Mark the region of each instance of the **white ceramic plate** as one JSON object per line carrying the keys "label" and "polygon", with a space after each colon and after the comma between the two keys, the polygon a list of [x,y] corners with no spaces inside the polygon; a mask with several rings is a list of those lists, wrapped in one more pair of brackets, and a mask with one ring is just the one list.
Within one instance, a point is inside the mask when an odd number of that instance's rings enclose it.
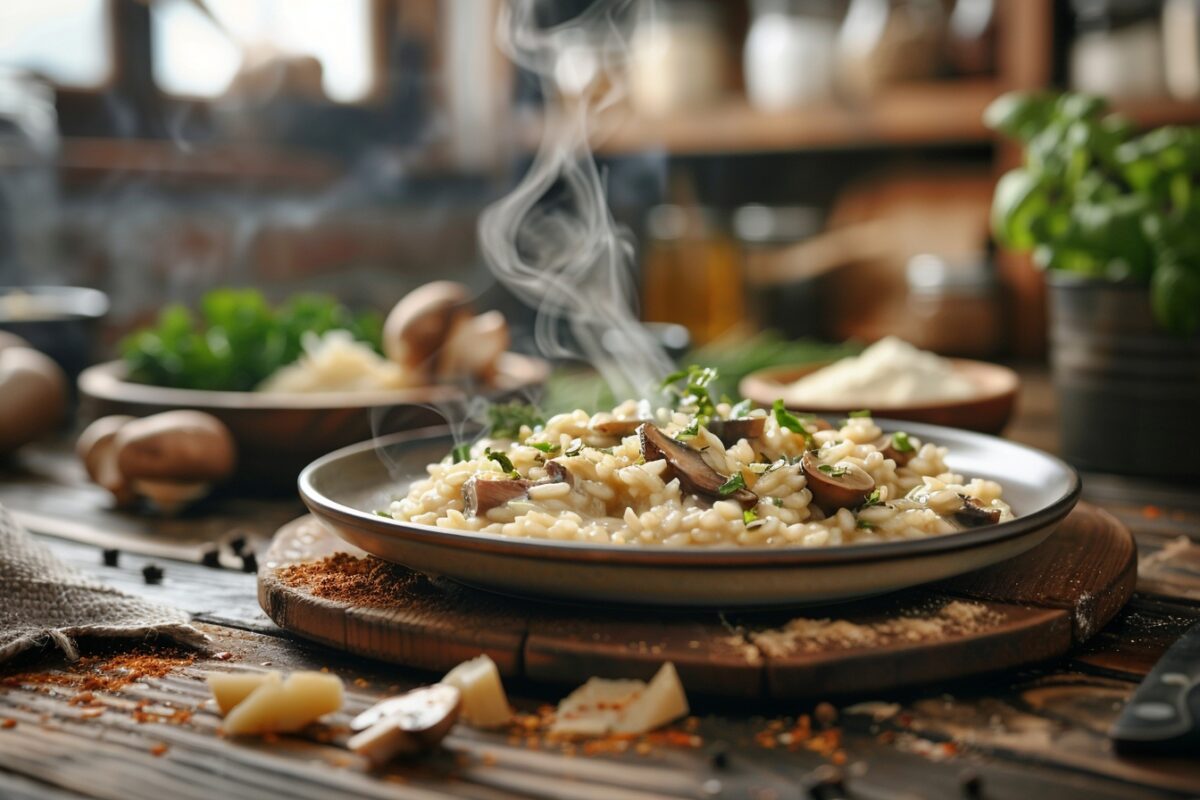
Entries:
{"label": "white ceramic plate", "polygon": [[876,420],[885,431],[903,429],[924,440],[949,447],[948,466],[963,475],[998,480],[1018,518],[997,525],[919,540],[819,548],[693,548],[627,547],[509,538],[479,533],[462,533],[394,520],[373,513],[404,493],[411,481],[425,476],[425,465],[442,458],[454,443],[443,429],[399,434],[337,450],[313,462],[299,476],[299,490],[306,505],[332,532],[369,553],[425,573],[445,576],[477,587],[506,594],[569,601],[681,607],[738,608],[808,604],[837,601],[884,593],[964,573],[1016,556],[1045,540],[1073,508],[1080,494],[1080,478],[1069,465],[1043,452],[986,435],[919,423]]}

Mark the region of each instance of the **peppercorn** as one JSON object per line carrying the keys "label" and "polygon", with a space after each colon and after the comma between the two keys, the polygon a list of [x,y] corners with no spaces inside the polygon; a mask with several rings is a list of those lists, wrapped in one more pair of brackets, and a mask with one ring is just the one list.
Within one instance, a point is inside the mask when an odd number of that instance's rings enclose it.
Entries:
{"label": "peppercorn", "polygon": [[103,565],[110,567],[114,567],[118,566],[120,554],[120,550],[115,548],[107,548],[102,551]]}
{"label": "peppercorn", "polygon": [[215,547],[206,550],[202,555],[201,562],[202,566],[217,568],[221,567],[220,558],[220,549]]}
{"label": "peppercorn", "polygon": [[248,573],[255,573],[258,569],[257,559],[255,554],[252,550],[242,554],[242,571]]}
{"label": "peppercorn", "polygon": [[146,564],[142,570],[143,579],[146,584],[151,585],[161,584],[164,574],[164,570],[160,567],[154,564]]}

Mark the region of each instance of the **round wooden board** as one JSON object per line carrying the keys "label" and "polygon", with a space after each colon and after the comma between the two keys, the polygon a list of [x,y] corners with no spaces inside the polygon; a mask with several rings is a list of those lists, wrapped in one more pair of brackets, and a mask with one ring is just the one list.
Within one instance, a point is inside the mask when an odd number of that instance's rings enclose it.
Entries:
{"label": "round wooden board", "polygon": [[[1020,557],[958,578],[874,599],[829,607],[724,615],[711,612],[670,613],[547,604],[496,595],[418,574],[363,554],[325,530],[313,517],[301,517],[279,530],[259,572],[259,601],[266,613],[285,630],[344,651],[434,672],[444,672],[465,659],[487,652],[505,676],[575,685],[591,676],[649,678],[663,661],[672,660],[691,693],[749,698],[797,698],[892,689],[1020,666],[1063,655],[1104,626],[1132,595],[1136,578],[1136,549],[1130,532],[1108,513],[1081,503],[1047,541]],[[311,565],[342,552],[338,565]]]}

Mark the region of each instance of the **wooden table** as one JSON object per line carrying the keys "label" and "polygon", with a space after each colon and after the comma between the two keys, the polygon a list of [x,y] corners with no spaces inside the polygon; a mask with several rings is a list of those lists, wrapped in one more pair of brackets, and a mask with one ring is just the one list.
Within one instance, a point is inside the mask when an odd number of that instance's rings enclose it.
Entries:
{"label": "wooden table", "polygon": [[[61,450],[35,450],[0,478],[0,502],[35,509],[34,517],[61,535],[43,538],[62,559],[131,592],[166,601],[191,611],[213,640],[212,653],[163,677],[149,678],[80,701],[78,684],[0,689],[0,729],[0,797],[189,798],[447,797],[506,798],[524,797],[951,798],[1135,798],[1200,796],[1200,753],[1190,758],[1127,758],[1114,755],[1104,732],[1140,679],[1181,632],[1200,618],[1200,497],[1193,491],[1105,476],[1086,476],[1085,498],[1117,514],[1137,535],[1140,558],[1138,592],[1128,607],[1078,654],[1040,668],[899,693],[828,699],[840,712],[819,742],[789,737],[798,715],[814,713],[813,706],[731,704],[693,697],[695,715],[669,737],[658,736],[597,752],[559,746],[516,731],[486,734],[459,728],[436,758],[371,774],[336,743],[290,738],[248,744],[221,738],[199,674],[211,667],[327,668],[346,678],[352,710],[393,691],[431,681],[432,676],[359,660],[295,640],[276,628],[256,605],[254,575],[194,563],[202,547],[187,532],[201,526],[210,537],[230,530],[258,532],[302,511],[297,501],[223,504],[206,519],[167,524],[152,556],[123,554],[118,567],[101,566],[100,539],[87,534],[87,492]],[[1056,412],[1044,373],[1027,369],[1021,415],[1009,434],[1015,439],[1053,450]],[[562,697],[562,687],[509,686],[518,708],[529,713]],[[6,669],[62,676],[64,665],[54,655],[41,655]],[[166,569],[162,585],[145,585],[141,569],[152,560]],[[155,535],[126,520],[134,537]]]}

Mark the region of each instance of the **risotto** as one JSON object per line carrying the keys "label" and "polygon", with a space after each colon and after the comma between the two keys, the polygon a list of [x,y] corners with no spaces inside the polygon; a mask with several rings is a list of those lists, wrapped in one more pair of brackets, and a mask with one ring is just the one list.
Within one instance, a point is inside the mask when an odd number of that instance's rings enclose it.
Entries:
{"label": "risotto", "polygon": [[609,412],[591,415],[581,410],[555,416],[541,424],[522,424],[504,435],[457,448],[381,513],[394,518],[451,530],[482,532],[502,536],[635,546],[791,546],[816,547],[925,538],[1013,518],[996,482],[954,474],[945,464],[946,449],[901,432],[885,434],[865,411],[833,424],[816,418],[788,413],[779,402],[773,410],[749,410],[748,404],[711,403],[704,407],[663,408],[651,413],[646,404],[628,401]]}

